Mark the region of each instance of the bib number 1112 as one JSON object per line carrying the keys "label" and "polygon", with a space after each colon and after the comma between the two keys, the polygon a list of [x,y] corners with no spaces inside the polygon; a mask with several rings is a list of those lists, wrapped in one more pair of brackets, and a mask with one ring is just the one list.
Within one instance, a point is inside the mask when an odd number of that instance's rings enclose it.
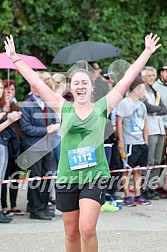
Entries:
{"label": "bib number 1112", "polygon": [[96,165],[96,160],[95,147],[93,146],[89,146],[85,147],[71,150],[68,151],[68,157],[71,170],[79,169],[84,168],[90,167]]}
{"label": "bib number 1112", "polygon": [[93,160],[92,159],[92,154],[90,153],[85,154],[87,153],[85,153],[81,155],[77,155],[73,156],[74,163],[80,162],[80,163],[84,161],[84,162],[89,161]]}

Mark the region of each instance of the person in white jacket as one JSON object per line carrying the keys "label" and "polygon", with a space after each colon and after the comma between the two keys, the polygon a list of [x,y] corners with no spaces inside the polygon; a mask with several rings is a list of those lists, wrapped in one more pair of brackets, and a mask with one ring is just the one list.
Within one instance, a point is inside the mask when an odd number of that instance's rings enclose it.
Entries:
{"label": "person in white jacket", "polygon": [[[157,81],[153,84],[153,88],[160,93],[161,99],[164,104],[166,107],[167,109],[167,63],[164,63],[162,67],[158,70],[159,75],[160,75]],[[167,150],[166,152],[167,144],[167,114],[163,116],[162,117],[164,122],[165,130],[165,136],[163,149],[162,158],[162,162],[163,164],[167,164]]]}
{"label": "person in white jacket", "polygon": [[[149,149],[148,156],[148,166],[160,165],[161,163],[161,159],[163,147],[164,137],[165,133],[164,124],[162,117],[164,115],[167,113],[167,110],[161,99],[160,93],[154,90],[153,85],[155,81],[157,76],[157,72],[155,68],[153,67],[147,66],[141,71],[141,75],[146,87],[145,101],[144,102],[146,106],[147,110],[148,128],[148,145]],[[151,199],[159,199],[159,196],[155,189],[156,189],[157,184],[155,181],[154,186],[155,187],[150,188],[150,183],[154,178],[158,183],[160,172],[160,168],[156,169],[154,169],[146,171],[146,170],[143,171],[143,175],[148,177],[146,188],[143,188],[144,192],[146,198]]]}

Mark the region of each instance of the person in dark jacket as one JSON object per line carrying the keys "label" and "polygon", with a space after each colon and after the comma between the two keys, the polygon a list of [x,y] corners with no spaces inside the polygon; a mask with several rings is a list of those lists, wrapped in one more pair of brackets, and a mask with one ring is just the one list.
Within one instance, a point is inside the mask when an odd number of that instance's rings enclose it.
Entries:
{"label": "person in dark jacket", "polygon": [[[22,130],[24,147],[27,159],[27,166],[30,171],[30,178],[37,176],[41,177],[44,176],[48,176],[52,174],[52,170],[51,165],[55,165],[55,159],[53,141],[54,136],[59,129],[60,125],[59,120],[53,110],[46,106],[42,99],[39,96],[37,91],[32,88],[31,91],[32,93],[27,98],[21,105],[20,109],[23,115],[20,121],[20,125]],[[29,183],[28,192],[28,206],[30,213],[30,218],[35,219],[51,220],[53,216],[50,215],[47,210],[47,206],[49,201],[49,189],[50,181],[48,180],[41,182],[35,180],[31,183]]]}
{"label": "person in dark jacket", "polygon": [[[14,182],[10,183],[9,190],[9,199],[11,208],[9,209],[7,201],[7,197],[8,193],[7,194],[8,188],[6,183],[2,184],[1,203],[3,213],[7,216],[20,215],[24,215],[24,212],[18,208],[17,207],[17,199],[19,182]],[[14,146],[19,146],[17,155],[9,155],[8,159],[8,163],[5,175],[5,180],[8,180],[9,176],[12,179],[19,179],[20,173],[21,170],[16,161],[17,156],[23,152],[22,139],[22,133],[18,121],[15,122],[11,124],[11,130],[14,129],[15,131],[15,141]],[[6,94],[7,102],[5,106],[4,105],[4,110],[8,111],[9,112],[15,111],[19,111],[19,107],[17,101],[15,97],[16,92],[16,88],[15,81],[11,79],[9,80],[4,80],[3,83],[5,96]]]}
{"label": "person in dark jacket", "polygon": [[[7,167],[8,158],[9,154],[9,145],[10,143],[12,153],[10,154],[17,155],[17,148],[15,148],[16,142],[14,141],[16,136],[15,132],[12,128],[8,127],[14,122],[21,118],[21,112],[14,111],[10,113],[6,113],[3,109],[6,104],[6,101],[4,91],[3,81],[1,79],[0,82],[0,162],[0,180],[3,180],[4,178]],[[0,223],[8,223],[12,220],[10,217],[6,217],[0,210]],[[0,184],[0,200],[1,198],[1,194],[2,184]]]}

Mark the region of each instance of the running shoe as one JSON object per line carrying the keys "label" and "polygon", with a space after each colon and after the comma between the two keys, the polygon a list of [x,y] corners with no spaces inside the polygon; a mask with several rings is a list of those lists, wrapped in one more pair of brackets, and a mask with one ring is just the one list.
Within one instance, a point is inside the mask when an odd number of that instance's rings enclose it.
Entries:
{"label": "running shoe", "polygon": [[106,201],[101,207],[100,212],[115,212],[119,211],[119,207],[116,207],[112,205],[110,201]]}
{"label": "running shoe", "polygon": [[135,203],[133,198],[131,196],[127,196],[129,197],[124,198],[124,205],[129,206],[127,207],[132,207],[136,206],[136,203]]}
{"label": "running shoe", "polygon": [[55,208],[55,213],[54,211],[55,215],[60,216],[62,216],[62,212],[59,210]]}
{"label": "running shoe", "polygon": [[140,195],[136,197],[135,196],[134,200],[136,204],[149,205],[151,204],[151,201],[147,199],[142,195]]}

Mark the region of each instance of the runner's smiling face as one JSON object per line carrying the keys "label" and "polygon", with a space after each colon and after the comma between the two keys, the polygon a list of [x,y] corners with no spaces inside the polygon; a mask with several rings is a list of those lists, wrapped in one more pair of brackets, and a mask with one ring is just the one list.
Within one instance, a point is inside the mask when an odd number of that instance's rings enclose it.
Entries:
{"label": "runner's smiling face", "polygon": [[90,102],[91,98],[91,93],[93,89],[91,80],[89,76],[85,73],[83,72],[77,72],[72,76],[71,83],[71,91],[74,97],[74,101],[80,104],[84,104],[88,102]]}

